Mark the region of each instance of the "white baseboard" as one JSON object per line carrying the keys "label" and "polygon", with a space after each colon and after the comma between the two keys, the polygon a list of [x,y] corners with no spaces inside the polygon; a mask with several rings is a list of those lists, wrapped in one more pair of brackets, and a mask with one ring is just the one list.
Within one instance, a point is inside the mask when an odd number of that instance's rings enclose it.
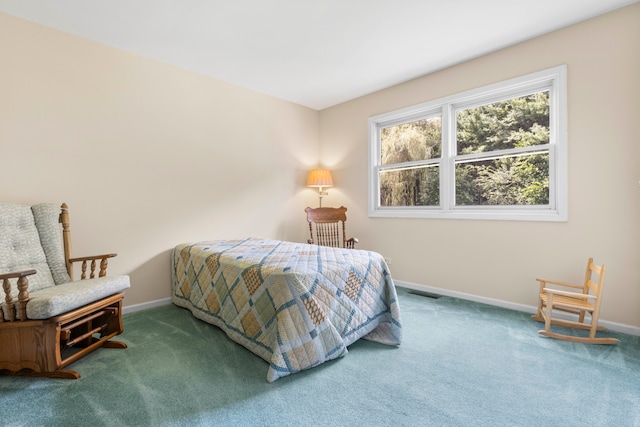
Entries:
{"label": "white baseboard", "polygon": [[147,302],[123,307],[123,314],[126,314],[148,309],[160,306],[167,305],[171,304],[171,297],[161,299]]}
{"label": "white baseboard", "polygon": [[[399,287],[421,291],[439,295],[452,297],[504,308],[534,314],[538,308],[531,306],[490,298],[429,286],[398,280],[394,280],[395,285]],[[640,327],[633,326],[604,320],[600,319],[599,324],[613,331],[619,332],[640,337]],[[164,305],[171,305],[171,297],[161,299],[124,307],[123,314],[131,313]]]}
{"label": "white baseboard", "polygon": [[[514,303],[506,301],[490,298],[439,288],[397,280],[393,279],[396,286],[419,291],[462,299],[523,312],[535,314],[538,307]],[[636,336],[640,336],[640,327],[633,326],[604,320],[600,319],[598,324],[614,331]]]}

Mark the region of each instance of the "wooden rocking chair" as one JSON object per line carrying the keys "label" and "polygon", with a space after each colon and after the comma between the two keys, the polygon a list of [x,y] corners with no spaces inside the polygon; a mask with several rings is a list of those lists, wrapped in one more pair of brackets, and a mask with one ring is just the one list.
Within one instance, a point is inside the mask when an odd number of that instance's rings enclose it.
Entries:
{"label": "wooden rocking chair", "polygon": [[[323,246],[338,247],[353,249],[358,242],[357,238],[346,238],[346,229],[345,224],[347,219],[346,214],[347,208],[343,206],[339,208],[322,207],[316,208],[312,208],[308,207],[304,210],[307,214],[307,220],[309,224],[310,237],[308,244],[315,244]],[[314,227],[315,229],[315,239],[314,236]]]}
{"label": "wooden rocking chair", "polygon": [[[594,263],[592,258],[589,258],[586,269],[584,285],[577,285],[539,278],[535,279],[540,283],[539,299],[537,313],[531,317],[546,324],[544,330],[540,330],[539,334],[553,338],[588,344],[614,344],[620,341],[614,338],[596,338],[596,331],[607,329],[598,325],[599,312],[606,269],[605,265],[598,265]],[[569,335],[551,332],[551,325],[588,330],[590,335],[586,337]],[[576,316],[578,320],[570,320],[553,317],[553,309]],[[555,288],[568,288],[581,291],[573,292]],[[585,322],[585,314],[591,315],[590,323]],[[597,275],[597,280],[593,277]]]}
{"label": "wooden rocking chair", "polygon": [[[100,347],[126,348],[126,343],[108,340],[123,332],[122,317],[123,291],[130,287],[129,276],[106,276],[107,260],[117,254],[70,258],[71,251],[68,210],[66,205],[39,204],[31,207],[0,203],[0,278],[4,291],[4,301],[0,306],[0,374],[76,379],[80,377],[79,373],[63,368]],[[73,265],[76,261],[81,263],[82,279],[73,282]],[[100,267],[96,278],[96,263],[99,259]],[[86,278],[88,262],[90,266],[90,278]]]}

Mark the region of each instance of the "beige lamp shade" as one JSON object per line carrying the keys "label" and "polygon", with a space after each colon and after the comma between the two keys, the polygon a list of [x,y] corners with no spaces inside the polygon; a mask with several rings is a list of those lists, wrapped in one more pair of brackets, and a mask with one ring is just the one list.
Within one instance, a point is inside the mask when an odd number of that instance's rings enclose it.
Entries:
{"label": "beige lamp shade", "polygon": [[316,187],[320,188],[327,187],[332,187],[333,183],[331,175],[329,170],[325,169],[313,169],[310,173],[308,178],[307,185],[309,187]]}
{"label": "beige lamp shade", "polygon": [[322,207],[322,197],[328,195],[327,191],[323,191],[323,187],[332,187],[333,183],[330,172],[329,170],[319,168],[311,170],[307,183],[307,187],[317,187],[319,192],[319,206]]}

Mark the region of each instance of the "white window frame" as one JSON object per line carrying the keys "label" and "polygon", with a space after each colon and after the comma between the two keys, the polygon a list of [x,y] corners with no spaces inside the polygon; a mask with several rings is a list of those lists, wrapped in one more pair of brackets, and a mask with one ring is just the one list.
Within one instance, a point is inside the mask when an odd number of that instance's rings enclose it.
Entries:
{"label": "white window frame", "polygon": [[[568,220],[567,167],[567,135],[566,64],[538,72],[398,110],[370,117],[368,121],[369,143],[369,202],[368,213],[370,217],[444,218],[455,219],[517,220],[528,221],[550,221],[563,222]],[[456,110],[523,96],[545,90],[549,90],[549,145],[513,150],[515,152],[539,149],[549,150],[549,205],[536,206],[455,206],[455,191],[454,160],[459,157],[472,158],[479,155],[457,156],[455,150],[455,114]],[[381,166],[381,129],[435,115],[442,114],[442,156],[439,163],[440,175],[440,206],[415,206],[397,207],[380,206],[379,173]]]}

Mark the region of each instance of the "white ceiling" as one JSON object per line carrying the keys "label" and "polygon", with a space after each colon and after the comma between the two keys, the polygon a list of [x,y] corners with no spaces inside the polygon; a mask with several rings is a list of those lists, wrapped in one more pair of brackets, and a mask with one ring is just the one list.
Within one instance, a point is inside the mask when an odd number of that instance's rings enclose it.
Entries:
{"label": "white ceiling", "polygon": [[315,109],[322,109],[429,73],[636,2],[635,0],[231,0],[0,0],[0,11],[70,33],[178,66]]}

